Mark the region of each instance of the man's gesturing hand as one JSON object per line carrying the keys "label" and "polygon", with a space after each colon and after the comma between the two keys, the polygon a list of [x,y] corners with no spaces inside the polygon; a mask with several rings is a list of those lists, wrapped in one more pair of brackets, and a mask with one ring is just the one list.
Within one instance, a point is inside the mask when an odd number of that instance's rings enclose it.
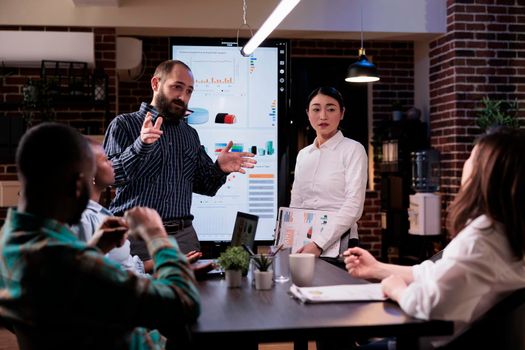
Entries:
{"label": "man's gesturing hand", "polygon": [[257,162],[253,157],[256,156],[252,153],[248,152],[229,152],[233,145],[233,142],[230,140],[226,147],[222,149],[217,159],[219,165],[222,171],[226,173],[237,172],[245,174],[247,172],[243,168],[253,168]]}
{"label": "man's gesturing hand", "polygon": [[163,121],[163,117],[158,116],[153,126],[152,116],[150,112],[148,112],[145,118],[141,129],[140,136],[141,141],[146,144],[151,144],[155,142],[160,138],[163,133],[164,132],[160,129]]}

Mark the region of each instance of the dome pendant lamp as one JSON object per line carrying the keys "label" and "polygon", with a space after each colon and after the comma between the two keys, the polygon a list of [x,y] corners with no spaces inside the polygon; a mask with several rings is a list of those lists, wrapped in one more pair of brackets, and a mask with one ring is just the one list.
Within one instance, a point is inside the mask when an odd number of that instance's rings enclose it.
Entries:
{"label": "dome pendant lamp", "polygon": [[363,43],[363,14],[362,3],[361,6],[361,46],[359,50],[359,57],[358,61],[350,65],[347,72],[347,76],[344,81],[351,82],[359,83],[370,82],[374,82],[380,80],[378,75],[376,66],[372,63],[366,58],[365,51]]}

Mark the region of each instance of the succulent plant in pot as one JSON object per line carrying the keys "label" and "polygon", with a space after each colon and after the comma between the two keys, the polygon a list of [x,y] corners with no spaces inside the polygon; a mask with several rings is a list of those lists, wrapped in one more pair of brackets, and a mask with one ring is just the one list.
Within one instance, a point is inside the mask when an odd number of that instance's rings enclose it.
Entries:
{"label": "succulent plant in pot", "polygon": [[264,254],[257,254],[252,257],[252,259],[254,263],[257,270],[262,271],[268,271],[272,265],[273,263],[273,256],[268,255]]}
{"label": "succulent plant in pot", "polygon": [[274,255],[258,254],[251,257],[254,269],[253,270],[253,277],[255,284],[256,289],[260,290],[264,290],[271,289],[273,282],[273,271],[271,268],[273,263]]}

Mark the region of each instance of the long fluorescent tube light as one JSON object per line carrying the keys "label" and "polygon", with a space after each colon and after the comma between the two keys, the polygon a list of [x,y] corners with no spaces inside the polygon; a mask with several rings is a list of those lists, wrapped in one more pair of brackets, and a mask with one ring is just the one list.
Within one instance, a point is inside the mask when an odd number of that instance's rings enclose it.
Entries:
{"label": "long fluorescent tube light", "polygon": [[295,7],[301,0],[281,0],[281,1],[259,29],[255,34],[241,50],[241,54],[244,56],[248,56],[254,52],[255,50],[268,36],[282,21]]}

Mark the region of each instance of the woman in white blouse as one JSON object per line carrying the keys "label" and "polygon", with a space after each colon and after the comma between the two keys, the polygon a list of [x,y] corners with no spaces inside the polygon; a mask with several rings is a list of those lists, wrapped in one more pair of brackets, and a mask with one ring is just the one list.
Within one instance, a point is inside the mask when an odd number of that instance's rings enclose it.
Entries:
{"label": "woman in white blouse", "polygon": [[407,314],[424,319],[440,319],[456,321],[456,332],[482,315],[511,292],[525,287],[525,135],[524,130],[501,129],[479,139],[464,167],[461,188],[449,210],[449,231],[455,237],[444,250],[442,258],[435,262],[429,261],[410,267],[387,264],[379,262],[363,249],[353,248],[346,251],[346,268],[352,276],[368,279],[382,279],[383,290],[386,296],[396,301]]}
{"label": "woman in white blouse", "polygon": [[365,197],[367,178],[368,161],[364,147],[359,143],[343,136],[342,132],[338,129],[340,121],[343,119],[345,110],[342,95],[333,87],[322,87],[313,91],[308,98],[306,112],[312,127],[316,132],[316,138],[313,143],[300,151],[297,157],[294,182],[292,187],[290,207],[333,211],[335,214],[321,233],[311,237],[311,242],[305,244],[297,252],[302,253],[313,253],[317,256],[330,257],[335,258],[348,247],[357,245],[358,236],[356,223],[362,214]]}

